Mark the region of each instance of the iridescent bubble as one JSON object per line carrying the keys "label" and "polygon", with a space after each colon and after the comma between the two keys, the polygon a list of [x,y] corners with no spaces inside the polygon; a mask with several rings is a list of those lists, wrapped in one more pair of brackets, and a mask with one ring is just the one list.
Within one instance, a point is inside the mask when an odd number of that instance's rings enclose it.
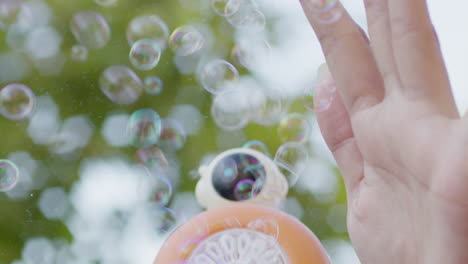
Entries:
{"label": "iridescent bubble", "polygon": [[277,151],[275,156],[274,161],[278,168],[286,178],[290,187],[291,187],[298,181],[299,177],[304,170],[306,165],[309,158],[308,152],[304,145],[297,142],[287,142],[280,146]]}
{"label": "iridescent bubble", "polygon": [[231,56],[234,61],[238,64],[244,66],[245,68],[252,69],[257,65],[264,59],[269,57],[271,51],[271,47],[267,41],[263,39],[253,38],[245,38],[238,42],[233,48],[231,52]]}
{"label": "iridescent bubble", "polygon": [[130,61],[134,67],[140,70],[147,71],[152,69],[158,65],[161,55],[161,50],[157,42],[151,39],[140,39],[134,43],[130,51],[129,56]]}
{"label": "iridescent bubble", "polygon": [[115,65],[107,68],[102,74],[99,80],[100,89],[110,100],[118,104],[131,104],[135,102],[140,96],[143,90],[143,85],[140,78],[136,74],[133,70],[125,66],[119,65]]}
{"label": "iridescent bubble", "polygon": [[150,210],[151,210],[150,214],[152,223],[154,223],[154,230],[159,234],[165,234],[175,228],[177,223],[177,218],[175,212],[169,208],[163,207],[162,208],[157,206],[149,206]]}
{"label": "iridescent bubble", "polygon": [[204,65],[199,74],[199,78],[202,85],[207,91],[213,94],[216,94],[227,87],[229,83],[236,82],[239,78],[239,73],[237,69],[230,63],[224,60],[217,59],[209,62]]}
{"label": "iridescent bubble", "polygon": [[185,144],[186,140],[186,134],[183,127],[176,119],[167,118],[162,120],[162,126],[159,139],[158,146],[167,151],[177,151],[183,148]]}
{"label": "iridescent bubble", "polygon": [[100,14],[96,12],[92,11],[82,11],[75,14],[72,19],[70,24],[70,28],[77,41],[83,45],[90,49],[99,49],[105,46],[109,42],[111,35],[111,30],[105,18]]}
{"label": "iridescent bubble", "polygon": [[191,26],[183,26],[174,30],[174,31],[170,37],[169,44],[170,48],[179,56],[187,56],[197,52],[204,46],[205,41],[204,37],[195,27]]}
{"label": "iridescent bubble", "polygon": [[234,89],[230,90],[226,90],[216,95],[213,101],[211,108],[211,114],[216,124],[223,129],[230,131],[237,130],[241,129],[247,125],[249,121],[249,115],[250,111],[247,99],[245,94],[239,90]]}
{"label": "iridescent bubble", "polygon": [[161,119],[158,113],[151,109],[141,109],[134,112],[130,117],[129,121],[127,125],[127,133],[131,144],[134,146],[139,148],[146,147],[156,144],[158,142],[161,130]]}
{"label": "iridescent bubble", "polygon": [[293,141],[302,143],[308,140],[311,132],[311,128],[310,124],[307,120],[306,117],[301,114],[297,113],[293,113],[285,116],[280,122],[278,129],[279,138],[280,138],[282,142],[288,142]]}
{"label": "iridescent bubble", "polygon": [[239,9],[241,5],[242,0],[211,0],[211,5],[214,12],[221,16],[230,16],[237,12]]}
{"label": "iridescent bubble", "polygon": [[0,3],[0,28],[8,26],[16,22],[19,14],[20,14],[23,3],[19,0],[1,0]]}
{"label": "iridescent bubble", "polygon": [[140,162],[144,164],[146,167],[152,170],[159,171],[165,171],[169,168],[169,164],[167,159],[166,156],[163,151],[153,144],[152,146],[141,148],[137,151],[137,156]]}
{"label": "iridescent bubble", "polygon": [[252,230],[266,234],[271,236],[275,238],[278,238],[280,230],[279,231],[279,226],[275,219],[273,218],[266,217],[264,218],[260,218],[252,221],[248,223],[247,228]]}
{"label": "iridescent bubble", "polygon": [[82,62],[86,61],[88,57],[88,50],[85,46],[81,45],[74,45],[71,50],[71,55],[70,55],[72,60]]}
{"label": "iridescent bubble", "polygon": [[117,0],[94,0],[96,4],[97,4],[101,6],[108,7],[106,6],[111,6],[117,3],[119,1]]}
{"label": "iridescent bubble", "polygon": [[12,120],[20,120],[28,118],[33,114],[35,107],[36,103],[36,99],[34,94],[31,89],[27,85],[14,83],[6,86],[0,91],[0,113],[6,118]]}
{"label": "iridescent bubble", "polygon": [[154,15],[143,15],[135,18],[129,23],[126,34],[129,45],[134,45],[132,44],[141,39],[150,39],[154,40],[161,50],[165,49],[167,40],[169,36],[169,31],[168,27],[164,21],[158,16]]}
{"label": "iridescent bubble", "polygon": [[144,80],[144,90],[147,94],[152,95],[159,95],[163,90],[163,86],[164,86],[163,82],[160,77],[154,76],[146,76]]}
{"label": "iridescent bubble", "polygon": [[270,155],[270,154],[266,145],[262,141],[258,140],[252,140],[247,142],[241,147],[252,149],[262,153],[268,156]]}
{"label": "iridescent bubble", "polygon": [[172,186],[170,182],[166,177],[162,176],[157,177],[154,175],[149,175],[141,182],[138,192],[144,195],[143,201],[147,202],[157,207],[165,207],[169,202],[172,196],[173,191]]}
{"label": "iridescent bubble", "polygon": [[235,187],[234,191],[234,195],[237,201],[240,201],[247,200],[253,197],[253,192],[255,181],[254,181],[250,179],[246,179],[238,182]]}
{"label": "iridescent bubble", "polygon": [[18,182],[19,180],[19,170],[17,166],[12,162],[8,160],[0,160],[0,192],[6,192],[14,188]]}

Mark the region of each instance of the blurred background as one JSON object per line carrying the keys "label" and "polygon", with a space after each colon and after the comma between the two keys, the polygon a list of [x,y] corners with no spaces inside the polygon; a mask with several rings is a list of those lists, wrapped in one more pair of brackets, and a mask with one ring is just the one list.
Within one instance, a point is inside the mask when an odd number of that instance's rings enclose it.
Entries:
{"label": "blurred background", "polygon": [[[193,192],[198,179],[198,167],[225,150],[242,146],[255,148],[269,154],[274,161],[285,166],[290,187],[287,200],[282,203],[281,209],[299,219],[319,237],[335,263],[359,263],[346,233],[346,197],[338,169],[322,138],[313,111],[327,106],[327,101],[313,105],[317,70],[324,61],[319,45],[297,1],[275,0],[0,0],[0,90],[0,160],[0,177],[0,264],[62,263],[151,263],[165,239],[172,230],[203,210],[197,203]],[[468,60],[468,40],[464,25],[468,25],[467,3],[453,3],[431,0],[429,6],[439,35],[460,113],[464,113],[468,107],[466,64]],[[362,1],[347,0],[342,2],[364,29],[366,24]],[[322,23],[332,23],[340,14],[320,18]]]}

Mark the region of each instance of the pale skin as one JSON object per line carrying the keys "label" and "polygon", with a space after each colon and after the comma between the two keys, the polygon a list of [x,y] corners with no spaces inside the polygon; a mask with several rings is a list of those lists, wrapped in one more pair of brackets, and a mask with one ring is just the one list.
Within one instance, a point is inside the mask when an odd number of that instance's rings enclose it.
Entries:
{"label": "pale skin", "polygon": [[343,8],[344,16],[331,25],[318,23],[306,0],[299,0],[322,46],[331,73],[336,84],[337,93],[330,107],[317,115],[321,131],[336,160],[345,181],[348,197],[348,227],[350,238],[363,264],[425,263],[468,264],[468,161],[464,161],[468,153],[468,118],[462,118],[457,111],[437,38],[430,20],[426,0],[364,0],[367,12],[369,40]]}

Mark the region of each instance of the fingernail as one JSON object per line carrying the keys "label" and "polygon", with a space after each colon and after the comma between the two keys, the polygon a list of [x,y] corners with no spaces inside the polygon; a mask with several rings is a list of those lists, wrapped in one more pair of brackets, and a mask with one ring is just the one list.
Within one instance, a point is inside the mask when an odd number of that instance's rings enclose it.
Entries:
{"label": "fingernail", "polygon": [[336,90],[335,83],[329,70],[327,64],[322,64],[319,68],[317,74],[317,84],[315,88],[314,95],[314,110],[317,112],[323,112],[328,110],[335,96]]}

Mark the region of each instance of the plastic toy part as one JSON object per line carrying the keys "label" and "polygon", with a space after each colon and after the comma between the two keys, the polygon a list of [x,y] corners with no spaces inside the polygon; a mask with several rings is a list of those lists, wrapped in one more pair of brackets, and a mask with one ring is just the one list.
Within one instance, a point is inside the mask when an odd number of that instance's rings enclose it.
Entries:
{"label": "plastic toy part", "polygon": [[298,220],[278,210],[258,205],[243,203],[210,210],[195,217],[174,231],[162,247],[153,264],[235,264],[239,263],[260,264],[331,264],[330,260],[324,249],[314,234]]}
{"label": "plastic toy part", "polygon": [[277,207],[286,197],[288,190],[288,183],[286,179],[272,160],[264,154],[256,150],[245,148],[239,148],[226,151],[220,154],[208,165],[200,167],[199,171],[201,178],[197,184],[195,193],[199,204],[208,209],[242,203],[250,203],[273,207]]}

